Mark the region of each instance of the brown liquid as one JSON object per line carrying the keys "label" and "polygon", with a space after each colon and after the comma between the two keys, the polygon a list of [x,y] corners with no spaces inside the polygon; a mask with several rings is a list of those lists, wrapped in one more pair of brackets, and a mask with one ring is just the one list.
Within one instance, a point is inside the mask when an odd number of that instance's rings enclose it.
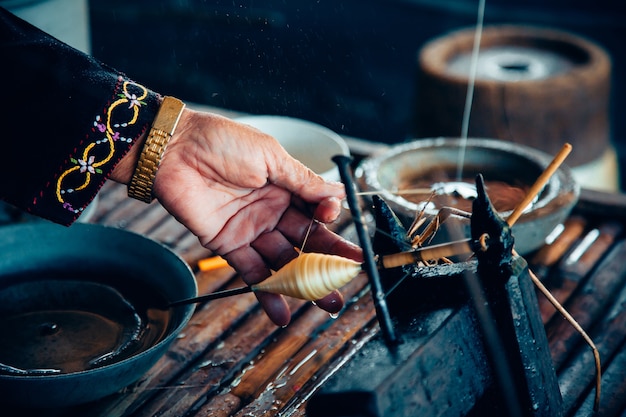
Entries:
{"label": "brown liquid", "polygon": [[[414,194],[401,194],[404,199],[416,203],[423,203],[430,200],[438,210],[445,206],[452,207],[471,213],[472,209],[472,203],[475,197],[469,197],[465,195],[468,189],[473,188],[475,191],[475,186],[473,180],[463,179],[459,182],[447,180],[437,183],[437,187],[433,186],[433,181],[422,181],[418,180],[410,181],[400,184],[399,193],[403,190],[430,189],[433,191]],[[501,181],[485,181],[485,185],[486,191],[495,209],[499,212],[504,212],[514,210],[522,201],[530,188],[526,186],[509,184]]]}
{"label": "brown liquid", "polygon": [[0,362],[3,372],[29,375],[78,372],[120,361],[149,348],[164,337],[171,319],[171,311],[150,308],[142,300],[160,299],[156,294],[134,294],[134,305],[119,292],[106,285],[74,280],[24,281],[0,291],[0,301],[5,306],[0,306]]}

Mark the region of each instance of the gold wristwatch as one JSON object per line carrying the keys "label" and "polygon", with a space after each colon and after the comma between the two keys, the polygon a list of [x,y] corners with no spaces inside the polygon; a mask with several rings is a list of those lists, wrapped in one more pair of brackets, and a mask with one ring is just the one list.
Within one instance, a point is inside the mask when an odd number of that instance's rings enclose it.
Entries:
{"label": "gold wristwatch", "polygon": [[137,165],[128,188],[128,196],[144,202],[149,203],[154,199],[153,194],[153,186],[156,174],[167,145],[173,134],[179,121],[185,105],[181,100],[173,97],[166,96],[163,100],[152,125],[138,161]]}

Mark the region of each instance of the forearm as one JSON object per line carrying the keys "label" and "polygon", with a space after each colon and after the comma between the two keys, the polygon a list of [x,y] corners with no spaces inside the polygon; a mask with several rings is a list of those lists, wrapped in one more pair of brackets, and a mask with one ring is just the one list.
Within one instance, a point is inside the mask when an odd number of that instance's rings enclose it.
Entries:
{"label": "forearm", "polygon": [[0,175],[9,181],[3,181],[0,187],[0,197],[21,208],[60,223],[70,224],[95,195],[120,160],[130,150],[135,153],[134,144],[144,135],[158,109],[159,99],[157,94],[132,81],[113,69],[47,35],[0,8],[0,54],[3,58],[3,98],[8,105],[3,107],[2,115],[4,152],[0,153]]}

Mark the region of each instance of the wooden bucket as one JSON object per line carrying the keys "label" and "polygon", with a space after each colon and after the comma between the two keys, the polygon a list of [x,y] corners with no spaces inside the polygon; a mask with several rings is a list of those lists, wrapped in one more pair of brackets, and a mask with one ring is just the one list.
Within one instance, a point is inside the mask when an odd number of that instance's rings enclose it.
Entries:
{"label": "wooden bucket", "polygon": [[[530,146],[555,155],[565,141],[573,144],[573,151],[568,160],[569,165],[578,166],[600,158],[610,146],[609,107],[611,62],[607,53],[598,45],[572,34],[555,30],[531,27],[506,25],[486,27],[483,33],[476,68],[476,80],[468,135],[472,137],[487,137],[506,140]],[[419,54],[418,97],[416,106],[415,133],[417,137],[456,136],[460,135],[469,77],[475,30],[471,28],[457,31],[431,41],[422,48]]]}

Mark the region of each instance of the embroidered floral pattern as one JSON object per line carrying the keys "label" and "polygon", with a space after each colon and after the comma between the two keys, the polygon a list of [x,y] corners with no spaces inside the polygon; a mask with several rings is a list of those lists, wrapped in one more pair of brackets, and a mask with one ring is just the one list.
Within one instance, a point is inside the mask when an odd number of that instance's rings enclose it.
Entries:
{"label": "embroidered floral pattern", "polygon": [[136,125],[140,113],[146,104],[145,100],[150,92],[143,86],[119,77],[114,100],[104,109],[103,113],[95,116],[92,129],[85,140],[76,148],[67,165],[56,180],[55,192],[56,200],[62,207],[76,215],[83,210],[82,204],[89,201],[90,197],[75,198],[83,190],[94,189],[90,185],[95,182],[101,184],[104,180],[104,174],[110,171],[111,166],[118,161],[114,156],[121,157],[120,152],[125,153],[129,145],[140,131]]}

